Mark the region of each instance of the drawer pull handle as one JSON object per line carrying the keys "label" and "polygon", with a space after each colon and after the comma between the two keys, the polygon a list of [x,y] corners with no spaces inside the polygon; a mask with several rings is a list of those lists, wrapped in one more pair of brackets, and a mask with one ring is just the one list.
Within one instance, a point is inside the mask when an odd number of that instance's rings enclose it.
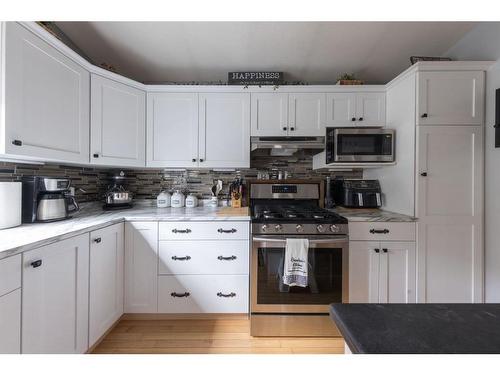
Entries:
{"label": "drawer pull handle", "polygon": [[175,298],[178,297],[189,297],[190,295],[190,293],[189,292],[181,293],[172,292],[171,295],[171,296]]}
{"label": "drawer pull handle", "polygon": [[389,230],[387,229],[380,230],[378,229],[370,229],[369,233],[370,232],[372,234],[385,234],[389,233]]}
{"label": "drawer pull handle", "polygon": [[172,232],[175,233],[191,233],[191,230],[189,229],[182,230],[180,229],[172,229]]}
{"label": "drawer pull handle", "polygon": [[376,248],[374,249],[375,253],[379,253],[380,251],[380,249],[378,248]]}
{"label": "drawer pull handle", "polygon": [[191,259],[191,257],[187,255],[188,256],[181,257],[173,256],[171,257],[173,261],[174,260],[178,260],[182,261],[186,260],[186,261]]}
{"label": "drawer pull handle", "polygon": [[34,268],[37,268],[41,266],[42,264],[42,260],[37,260],[32,262],[31,263],[30,265]]}
{"label": "drawer pull handle", "polygon": [[100,243],[102,240],[100,237],[99,238],[95,238],[93,241],[96,243]]}
{"label": "drawer pull handle", "polygon": [[227,230],[220,228],[218,230],[219,233],[234,233],[238,231],[234,228]]}
{"label": "drawer pull handle", "polygon": [[225,294],[221,292],[218,292],[217,295],[218,297],[231,298],[236,296],[236,293],[232,292],[228,294]]}
{"label": "drawer pull handle", "polygon": [[382,248],[383,253],[388,253],[388,249],[386,248]]}
{"label": "drawer pull handle", "polygon": [[18,146],[22,146],[22,141],[20,140],[13,140],[12,143],[13,145]]}
{"label": "drawer pull handle", "polygon": [[233,255],[228,257],[225,257],[221,255],[222,256],[218,256],[218,260],[222,260],[220,261],[224,260],[231,261],[237,259],[237,257]]}

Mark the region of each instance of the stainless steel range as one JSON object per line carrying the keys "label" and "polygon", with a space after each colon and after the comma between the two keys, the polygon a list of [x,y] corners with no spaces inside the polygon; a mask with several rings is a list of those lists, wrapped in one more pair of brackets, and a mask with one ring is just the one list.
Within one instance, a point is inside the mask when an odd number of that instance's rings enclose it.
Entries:
{"label": "stainless steel range", "polygon": [[[256,336],[340,336],[339,332],[328,316],[328,304],[335,302],[348,302],[348,230],[347,219],[321,207],[322,197],[322,181],[308,181],[292,183],[285,181],[256,182],[250,184],[250,205],[252,217],[251,298],[251,335]],[[287,286],[283,282],[283,276],[286,238],[308,238],[308,287]]]}

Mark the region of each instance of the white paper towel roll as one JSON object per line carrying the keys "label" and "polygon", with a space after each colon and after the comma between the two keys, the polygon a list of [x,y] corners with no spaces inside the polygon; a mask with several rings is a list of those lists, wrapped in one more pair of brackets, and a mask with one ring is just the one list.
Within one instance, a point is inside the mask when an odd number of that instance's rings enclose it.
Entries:
{"label": "white paper towel roll", "polygon": [[21,182],[0,182],[0,229],[2,229],[17,226],[21,224],[21,216],[22,194],[22,186]]}

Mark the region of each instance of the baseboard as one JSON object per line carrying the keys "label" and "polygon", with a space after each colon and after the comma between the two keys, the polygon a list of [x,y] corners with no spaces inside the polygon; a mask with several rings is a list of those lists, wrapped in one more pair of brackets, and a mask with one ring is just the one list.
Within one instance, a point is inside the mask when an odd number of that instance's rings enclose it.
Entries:
{"label": "baseboard", "polygon": [[191,314],[179,314],[157,313],[127,313],[122,316],[121,320],[187,320],[191,319],[204,320],[231,320],[229,319],[238,320],[249,320],[249,314],[221,314],[213,313]]}

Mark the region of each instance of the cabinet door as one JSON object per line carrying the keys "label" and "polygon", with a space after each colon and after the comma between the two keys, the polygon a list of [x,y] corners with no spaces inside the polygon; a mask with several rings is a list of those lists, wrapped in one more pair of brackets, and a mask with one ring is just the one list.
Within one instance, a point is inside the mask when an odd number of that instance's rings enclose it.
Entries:
{"label": "cabinet door", "polygon": [[123,299],[124,295],[123,291],[124,247],[124,233],[123,224],[119,223],[90,233],[90,267],[89,332],[89,346],[93,346],[120,317],[123,313]]}
{"label": "cabinet door", "polygon": [[69,162],[89,163],[89,73],[83,68],[15,22],[6,22],[5,55],[5,151],[10,154],[33,157],[44,160],[53,160]]}
{"label": "cabinet door", "polygon": [[418,73],[417,120],[417,125],[479,125],[483,123],[484,101],[484,72],[474,71],[460,71],[456,72],[424,72]]}
{"label": "cabinet door", "polygon": [[21,349],[21,289],[17,289],[9,293],[0,297],[0,354],[19,354]]}
{"label": "cabinet door", "polygon": [[90,159],[92,164],[120,166],[145,166],[145,92],[115,81],[93,74],[91,80],[91,138]]}
{"label": "cabinet door", "polygon": [[416,303],[416,273],[415,242],[382,242],[380,245],[380,265],[379,288],[379,303]]}
{"label": "cabinet door", "polygon": [[460,303],[483,302],[483,173],[482,126],[422,126],[418,128],[417,203],[417,216],[419,220],[417,224],[418,252],[418,302]]}
{"label": "cabinet door", "polygon": [[158,260],[158,222],[129,222],[125,224],[125,294],[124,301],[126,313],[153,313],[157,312],[157,286],[158,272],[157,268]]}
{"label": "cabinet door", "polygon": [[367,241],[349,241],[349,303],[379,303],[379,289],[380,243]]}
{"label": "cabinet door", "polygon": [[251,136],[286,136],[288,129],[288,94],[270,93],[255,93],[251,95]]}
{"label": "cabinet door", "polygon": [[289,94],[289,136],[325,136],[326,100],[326,94],[318,93],[296,93],[292,94]]}
{"label": "cabinet door", "polygon": [[199,95],[200,100],[199,133],[199,141],[200,167],[213,168],[249,168],[250,164],[250,94],[244,93],[208,93]]}
{"label": "cabinet door", "polygon": [[194,93],[148,93],[147,100],[147,166],[158,167],[180,167],[185,168],[198,166],[198,94]]}
{"label": "cabinet door", "polygon": [[326,93],[326,125],[338,127],[343,127],[354,126],[357,120],[356,115],[356,93]]}
{"label": "cabinet door", "polygon": [[88,293],[89,249],[88,234],[84,234],[27,252],[23,254],[22,324],[22,353],[84,353],[88,348]]}
{"label": "cabinet door", "polygon": [[386,99],[385,93],[357,93],[356,113],[357,121],[356,125],[361,126],[376,126],[381,127],[386,125]]}

